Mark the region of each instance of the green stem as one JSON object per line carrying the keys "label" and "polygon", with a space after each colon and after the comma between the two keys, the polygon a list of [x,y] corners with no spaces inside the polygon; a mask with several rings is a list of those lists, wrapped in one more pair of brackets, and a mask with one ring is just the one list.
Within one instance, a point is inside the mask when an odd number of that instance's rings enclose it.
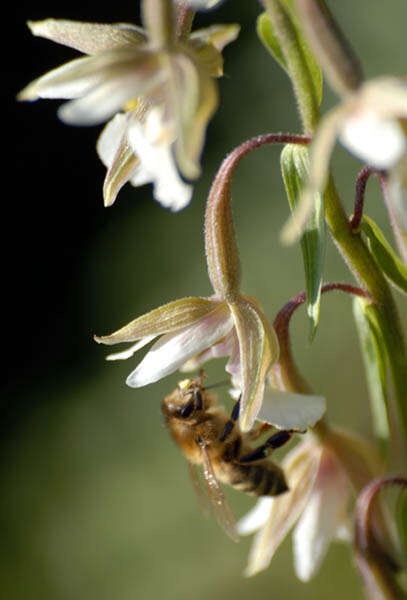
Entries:
{"label": "green stem", "polygon": [[289,72],[295,95],[303,127],[304,133],[310,133],[314,130],[319,117],[319,104],[312,81],[312,75],[304,55],[298,35],[288,14],[279,0],[264,0],[264,5],[273,24],[276,36],[280,44],[287,67]]}
{"label": "green stem", "polygon": [[330,177],[325,194],[326,207],[325,212],[327,222],[337,246],[344,259],[360,284],[374,300],[371,309],[382,334],[386,348],[391,373],[393,379],[394,399],[397,411],[392,411],[387,408],[390,413],[395,412],[399,420],[389,419],[392,426],[397,425],[402,436],[403,454],[407,457],[407,353],[397,309],[389,286],[384,276],[373,260],[367,247],[358,233],[353,233],[335,187],[332,177]]}

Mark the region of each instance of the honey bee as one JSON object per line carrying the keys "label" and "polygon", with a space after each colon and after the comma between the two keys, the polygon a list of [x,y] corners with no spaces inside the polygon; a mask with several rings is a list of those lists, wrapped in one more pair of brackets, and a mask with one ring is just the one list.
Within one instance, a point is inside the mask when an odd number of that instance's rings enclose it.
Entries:
{"label": "honey bee", "polygon": [[293,432],[282,430],[275,433],[264,443],[254,450],[249,441],[259,435],[261,431],[245,433],[240,431],[236,422],[239,415],[240,399],[235,404],[230,417],[216,402],[216,397],[208,393],[202,385],[203,374],[196,378],[180,381],[176,389],[162,400],[162,410],[167,424],[175,441],[188,461],[193,483],[201,505],[205,504],[207,497],[201,488],[195,466],[202,465],[204,476],[216,519],[228,535],[235,541],[239,540],[234,518],[219,484],[221,482],[254,496],[276,496],[288,490],[284,474],[280,467],[268,457],[268,452],[281,446],[291,438]]}

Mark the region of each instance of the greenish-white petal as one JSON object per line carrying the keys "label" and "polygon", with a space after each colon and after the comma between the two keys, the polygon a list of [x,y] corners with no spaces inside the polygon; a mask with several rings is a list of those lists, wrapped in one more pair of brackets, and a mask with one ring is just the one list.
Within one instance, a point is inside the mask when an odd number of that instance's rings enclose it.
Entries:
{"label": "greenish-white petal", "polygon": [[259,411],[262,403],[265,385],[265,378],[274,361],[278,359],[278,340],[273,328],[262,312],[259,306],[253,299],[246,297],[241,297],[238,301],[229,305],[235,324],[239,344],[240,362],[240,382],[241,386],[240,425],[243,431],[247,431],[251,429]]}
{"label": "greenish-white petal", "polygon": [[267,521],[255,537],[249,554],[248,565],[245,572],[246,576],[252,576],[267,568],[275,552],[297,520],[306,506],[312,491],[317,473],[321,454],[320,450],[312,448],[310,444],[304,443],[299,445],[287,455],[282,464],[287,480],[289,491],[272,499],[270,511]]}
{"label": "greenish-white petal", "polygon": [[[134,153],[128,142],[127,138],[128,116],[124,114],[119,113],[107,124],[99,138],[96,146],[99,157],[107,168],[103,189],[104,202],[105,206],[111,206],[114,202],[119,191],[128,181],[132,180],[140,169],[140,159]],[[148,178],[141,182],[146,183]]]}
{"label": "greenish-white petal", "polygon": [[162,67],[167,77],[167,86],[165,102],[168,107],[168,112],[172,116],[175,128],[176,138],[174,148],[176,163],[183,177],[191,181],[197,178],[201,171],[199,161],[203,145],[207,125],[217,106],[218,102],[217,86],[206,69],[199,66],[192,57],[184,53],[177,53],[173,55],[162,56]]}
{"label": "greenish-white petal", "polygon": [[155,343],[135,370],[128,376],[126,383],[131,387],[141,387],[154,382],[172,373],[182,366],[185,362],[225,337],[233,327],[233,321],[226,305],[222,302],[213,310],[198,320],[180,330],[164,335]]}
{"label": "greenish-white petal", "polygon": [[149,312],[139,317],[112,334],[101,337],[95,336],[95,340],[99,343],[110,345],[123,342],[133,342],[138,340],[147,336],[155,335],[155,336],[180,329],[197,321],[204,316],[217,309],[219,302],[203,298],[195,297],[188,297],[171,302]]}
{"label": "greenish-white petal", "polygon": [[94,23],[57,19],[47,19],[40,21],[28,21],[27,24],[33,35],[45,38],[75,49],[86,54],[95,54],[105,50],[127,45],[138,46],[146,41],[146,36],[143,30],[135,25],[127,24],[108,24]]}

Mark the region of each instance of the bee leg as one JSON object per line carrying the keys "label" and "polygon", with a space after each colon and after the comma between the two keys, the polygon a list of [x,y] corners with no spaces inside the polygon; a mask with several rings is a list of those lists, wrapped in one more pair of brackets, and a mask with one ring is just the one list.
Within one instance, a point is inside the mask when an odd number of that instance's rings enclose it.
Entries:
{"label": "bee leg", "polygon": [[280,447],[286,443],[293,436],[293,431],[283,430],[274,434],[263,444],[256,449],[240,458],[239,456],[239,462],[244,463],[251,462],[262,459],[267,457],[267,451],[270,447],[273,450]]}
{"label": "bee leg", "polygon": [[252,441],[256,440],[261,436],[267,431],[274,428],[272,427],[274,426],[267,424],[269,423],[258,423],[251,431],[246,433],[247,438],[251,440]]}
{"label": "bee leg", "polygon": [[237,420],[239,416],[240,408],[240,396],[239,398],[236,402],[232,410],[231,417],[227,422],[224,427],[224,428],[220,437],[220,442],[224,442],[230,434],[234,427],[235,423]]}
{"label": "bee leg", "polygon": [[194,398],[195,410],[202,410],[203,408],[203,404],[202,395],[200,391],[201,390],[195,390],[194,393]]}

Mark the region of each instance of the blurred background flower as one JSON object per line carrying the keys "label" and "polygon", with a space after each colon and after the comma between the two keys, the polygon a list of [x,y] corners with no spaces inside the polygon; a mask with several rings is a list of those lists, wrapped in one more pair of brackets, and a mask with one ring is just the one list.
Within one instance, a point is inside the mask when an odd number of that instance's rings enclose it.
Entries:
{"label": "blurred background flower", "polygon": [[[199,511],[184,463],[162,424],[160,402],[175,386],[179,375],[135,391],[124,385],[129,365],[105,363],[105,349],[93,343],[92,333],[117,329],[130,314],[141,314],[171,298],[210,293],[205,263],[202,228],[205,202],[211,181],[225,154],[243,140],[263,131],[300,131],[289,82],[266,53],[255,34],[255,19],[261,10],[255,1],[240,3],[237,16],[233,0],[223,3],[217,11],[200,13],[195,27],[217,22],[242,22],[240,39],[225,49],[225,76],[219,83],[223,103],[209,126],[202,162],[203,176],[196,186],[193,204],[176,216],[151,201],[151,186],[124,189],[114,211],[102,208],[101,190],[105,171],[94,149],[100,128],[70,129],[55,119],[55,102],[18,105],[13,96],[31,79],[72,57],[72,50],[30,36],[25,19],[64,18],[103,22],[139,22],[134,2],[102,3],[97,6],[87,0],[57,5],[44,0],[34,5],[25,1],[15,6],[12,23],[20,54],[5,64],[8,96],[4,116],[12,150],[6,171],[14,186],[3,200],[6,210],[3,243],[7,318],[3,324],[7,353],[1,408],[1,507],[0,593],[9,600],[75,600],[88,597],[100,600],[146,598],[189,599],[193,590],[195,600],[254,597],[267,599],[277,591],[285,598],[323,599],[328,596],[360,598],[361,590],[344,545],[330,548],[322,570],[308,587],[294,578],[289,539],[284,543],[267,571],[247,581],[242,578],[250,541],[232,544],[213,519],[207,522]],[[244,275],[243,290],[259,299],[270,320],[284,303],[304,287],[299,247],[282,249],[277,237],[289,213],[279,172],[279,148],[262,148],[244,159],[233,177],[233,204]],[[292,323],[295,356],[317,393],[326,396],[331,420],[370,435],[366,416],[367,392],[352,319],[351,302],[339,294],[323,297],[319,331],[310,349],[305,311],[299,311]],[[404,38],[407,6],[404,0],[394,0],[390,8],[379,0],[362,0],[354,4],[328,2],[365,64],[366,77],[406,72]],[[338,145],[333,156],[334,170],[349,213],[353,211],[354,180],[361,164]],[[377,184],[369,183],[366,209],[391,238]],[[330,280],[350,280],[345,267],[330,243],[326,271]],[[237,518],[249,510],[255,501],[229,489],[226,494]],[[223,379],[221,360],[208,365],[209,383]],[[336,105],[335,95],[326,89],[324,108]],[[233,404],[222,387],[218,393],[229,411]]]}

